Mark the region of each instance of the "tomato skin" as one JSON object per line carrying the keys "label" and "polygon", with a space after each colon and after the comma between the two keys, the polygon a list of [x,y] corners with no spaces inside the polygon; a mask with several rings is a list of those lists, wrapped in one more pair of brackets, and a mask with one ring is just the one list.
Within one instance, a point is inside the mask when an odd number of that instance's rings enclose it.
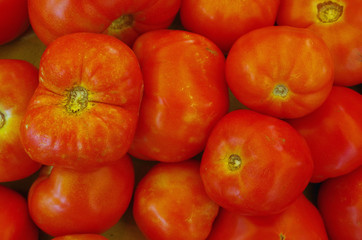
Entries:
{"label": "tomato skin", "polygon": [[4,186],[0,185],[0,224],[1,228],[0,235],[0,239],[5,240],[16,240],[21,239],[34,240],[38,240],[39,231],[35,225],[32,221],[29,215],[26,199],[21,195],[17,192],[11,189]]}
{"label": "tomato skin", "polygon": [[71,235],[56,237],[51,240],[106,240],[108,239],[100,235],[94,234],[74,234],[76,235]]}
{"label": "tomato skin", "polygon": [[209,199],[205,192],[200,176],[199,169],[200,165],[198,161],[194,160],[189,160],[177,163],[159,163],[152,168],[141,180],[136,188],[134,197],[133,214],[135,220],[138,226],[148,239],[152,240],[175,239],[175,240],[188,239],[192,240],[201,239],[205,239],[211,230],[212,224],[218,212],[219,206]]}
{"label": "tomato skin", "polygon": [[333,63],[328,49],[323,40],[309,30],[283,26],[273,26],[254,30],[244,35],[237,40],[230,51],[226,61],[226,79],[231,90],[239,101],[250,109],[269,115],[280,118],[295,118],[303,116],[311,112],[320,106],[327,97],[333,85]]}
{"label": "tomato skin", "polygon": [[[329,48],[333,58],[335,69],[335,74],[334,81],[336,85],[351,86],[362,83],[362,66],[361,57],[362,47],[361,43],[362,33],[361,27],[362,23],[362,11],[359,0],[345,0],[321,1],[309,0],[303,1],[281,0],[281,2],[276,22],[280,25],[286,25],[303,28],[307,28],[313,31],[323,39]],[[324,2],[328,2],[336,4],[343,8],[341,15],[335,22],[323,22],[318,16],[318,5]]]}
{"label": "tomato skin", "polygon": [[25,32],[29,27],[28,4],[27,0],[2,0],[0,3],[0,45],[7,43],[15,39]]}
{"label": "tomato skin", "polygon": [[25,152],[21,144],[19,127],[29,101],[35,90],[38,84],[38,69],[30,63],[22,60],[0,59],[0,97],[0,182],[5,182],[19,180],[29,176],[37,171],[42,165],[32,160]]}
{"label": "tomato skin", "polygon": [[[58,37],[71,33],[82,32],[105,33],[117,37],[128,45],[131,46],[136,38],[142,33],[153,30],[169,27],[176,16],[180,6],[180,0],[143,0],[133,1],[127,0],[105,1],[99,0],[89,1],[67,0],[69,1],[57,0],[53,1],[41,0],[29,0],[29,15],[32,26],[39,39],[47,45]],[[123,16],[123,20],[119,19]]]}
{"label": "tomato skin", "polygon": [[318,207],[325,222],[326,228],[331,240],[346,239],[357,240],[361,238],[362,234],[362,228],[361,224],[362,216],[362,190],[361,186],[362,180],[362,167],[360,167],[355,170],[347,174],[334,178],[328,179],[321,183],[318,194]]}
{"label": "tomato skin", "polygon": [[26,151],[34,160],[46,165],[61,166],[78,169],[93,168],[119,159],[127,152],[132,140],[136,126],[143,88],[142,75],[137,59],[130,48],[116,38],[102,34],[84,33],[75,33],[58,38],[46,50],[42,56],[39,69],[39,85],[31,100],[21,125],[21,139]]}
{"label": "tomato skin", "polygon": [[306,140],[310,148],[314,163],[314,170],[311,182],[321,182],[327,178],[336,177],[352,171],[362,164],[362,107],[360,103],[362,102],[362,96],[353,90],[346,87],[334,86],[329,96],[320,108],[305,117],[291,120],[288,121]]}
{"label": "tomato skin", "polygon": [[102,233],[117,223],[126,210],[131,200],[134,186],[134,171],[131,159],[127,154],[122,159],[94,170],[86,171],[78,171],[71,169],[56,167],[44,167],[41,172],[38,178],[31,186],[28,196],[29,212],[36,225],[45,232],[53,236],[60,236],[85,233]]}
{"label": "tomato skin", "polygon": [[279,214],[268,216],[245,216],[234,213],[221,208],[219,214],[214,223],[212,231],[207,239],[212,240],[226,239],[231,240],[244,240],[267,239],[285,239],[302,240],[306,239],[315,240],[328,240],[328,238],[322,218],[316,207],[302,194],[297,200],[290,205],[286,210]]}
{"label": "tomato skin", "polygon": [[138,158],[146,160],[155,160],[165,162],[177,162],[191,158],[203,150],[209,133],[218,120],[228,111],[228,91],[224,75],[224,66],[225,58],[217,46],[207,39],[197,34],[176,30],[159,30],[143,34],[137,39],[133,48],[139,60],[142,69],[144,81],[144,95],[142,100],[139,119],[134,139],[129,153]]}
{"label": "tomato skin", "polygon": [[248,110],[236,110],[229,113],[220,120],[214,128],[210,135],[202,157],[200,173],[207,193],[211,199],[224,208],[245,215],[266,215],[280,213],[301,194],[309,182],[313,168],[313,162],[307,144],[301,135],[287,123],[282,120]]}
{"label": "tomato skin", "polygon": [[261,0],[245,1],[223,1],[215,1],[201,0],[197,1],[189,0],[183,0],[181,4],[180,13],[181,21],[184,27],[188,30],[202,35],[208,38],[217,44],[224,53],[229,51],[233,43],[242,35],[254,29],[274,25],[280,0],[274,0],[266,2]]}

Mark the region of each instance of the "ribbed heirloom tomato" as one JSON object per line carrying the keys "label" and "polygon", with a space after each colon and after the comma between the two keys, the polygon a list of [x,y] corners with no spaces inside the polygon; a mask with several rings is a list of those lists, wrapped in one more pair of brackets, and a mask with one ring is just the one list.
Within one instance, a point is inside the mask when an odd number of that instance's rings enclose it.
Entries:
{"label": "ribbed heirloom tomato", "polygon": [[132,140],[136,126],[143,87],[142,74],[136,57],[130,48],[118,39],[103,34],[87,33],[75,33],[58,38],[48,47],[42,56],[39,68],[39,85],[30,102],[21,125],[21,140],[26,151],[33,160],[48,165],[62,166],[74,168],[92,168],[108,162],[116,161],[127,152]]}

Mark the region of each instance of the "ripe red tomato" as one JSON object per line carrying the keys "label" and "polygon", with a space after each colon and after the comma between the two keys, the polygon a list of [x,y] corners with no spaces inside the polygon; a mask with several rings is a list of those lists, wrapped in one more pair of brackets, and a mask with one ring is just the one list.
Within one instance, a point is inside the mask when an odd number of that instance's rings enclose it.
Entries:
{"label": "ripe red tomato", "polygon": [[53,238],[52,240],[106,240],[108,239],[100,235],[94,234],[76,234],[74,235],[70,235],[58,237]]}
{"label": "ripe red tomato", "polygon": [[244,35],[237,40],[230,51],[226,61],[226,79],[231,90],[239,101],[250,109],[279,118],[295,118],[303,116],[313,111],[321,105],[327,97],[333,84],[333,63],[328,49],[323,40],[307,29],[302,29],[289,27],[273,26],[254,30]]}
{"label": "ripe red tomato", "polygon": [[160,163],[156,165],[142,178],[137,187],[134,196],[133,215],[138,226],[148,239],[153,240],[178,240],[189,239],[187,240],[205,239],[211,230],[212,224],[218,212],[219,206],[209,199],[205,192],[200,176],[199,169],[200,165],[198,161],[194,160],[188,160],[177,163]]}
{"label": "ripe red tomato", "polygon": [[187,0],[183,0],[181,4],[180,15],[182,24],[186,29],[200,34],[208,38],[217,44],[225,53],[228,52],[234,42],[242,35],[254,29],[274,25],[280,0],[270,0],[266,3],[264,0],[254,0],[234,1],[236,0],[222,1],[198,0],[199,1]]}
{"label": "ripe red tomato", "polygon": [[28,0],[1,0],[0,3],[0,45],[7,43],[13,40],[18,37],[22,34],[28,29],[29,25],[28,4]]}
{"label": "ripe red tomato", "polygon": [[46,165],[62,166],[76,168],[92,168],[108,162],[116,161],[127,152],[134,135],[143,88],[142,74],[136,57],[130,48],[116,38],[102,34],[86,33],[75,33],[58,38],[46,50],[42,56],[39,69],[39,86],[36,90],[21,124],[21,139],[26,151],[33,159]]}
{"label": "ripe red tomato", "polygon": [[362,63],[361,58],[362,46],[361,42],[362,36],[362,10],[360,0],[340,0],[324,1],[306,0],[302,1],[288,0],[281,0],[281,2],[276,22],[280,25],[287,25],[297,27],[310,29],[322,38],[328,46],[334,61],[335,71],[334,82],[339,85],[350,86],[362,83]]}
{"label": "ripe red tomato", "polygon": [[340,87],[334,86],[329,96],[322,106],[312,113],[304,117],[287,121],[306,139],[311,151],[314,163],[314,170],[311,182],[321,182],[325,179],[342,175],[352,171],[362,165],[362,96],[358,93],[346,87]]}
{"label": "ripe red tomato", "polygon": [[362,186],[362,166],[357,169],[345,175],[326,180],[321,184],[318,195],[318,207],[324,220],[327,230],[331,240],[345,239],[358,240],[362,238]]}
{"label": "ripe red tomato", "polygon": [[20,60],[0,59],[0,144],[0,182],[5,182],[17,180],[27,177],[36,172],[42,165],[32,160],[26,153],[21,145],[19,127],[29,101],[35,90],[38,84],[38,70],[36,67],[25,61]]}
{"label": "ripe red tomato", "polygon": [[44,167],[41,172],[38,178],[32,185],[29,191],[28,200],[30,214],[37,226],[45,232],[53,236],[61,236],[73,234],[90,233],[102,233],[117,223],[128,207],[133,193],[134,183],[134,169],[130,157],[126,154],[122,159],[94,170],[86,171],[76,171],[72,169],[57,167]]}
{"label": "ripe red tomato", "polygon": [[144,82],[144,94],[141,106],[139,119],[134,139],[129,152],[134,156],[141,159],[168,162],[174,162],[186,160],[203,151],[209,133],[218,120],[228,112],[228,91],[224,75],[224,66],[225,58],[219,49],[211,41],[200,35],[184,31],[172,30],[159,30],[143,34],[137,39],[133,48],[139,60],[143,74]]}
{"label": "ripe red tomato", "polygon": [[219,214],[214,223],[213,228],[207,240],[218,240],[222,239],[235,240],[277,239],[284,240],[284,239],[303,240],[328,240],[328,238],[322,218],[316,207],[302,194],[298,199],[289,206],[286,210],[279,214],[268,216],[243,216],[220,208]]}
{"label": "ripe red tomato", "polygon": [[313,162],[307,144],[301,135],[287,123],[279,119],[247,110],[236,110],[229,113],[217,123],[210,135],[202,157],[201,166],[201,175],[206,191],[210,198],[224,208],[245,215],[266,215],[280,213],[300,195],[308,184],[313,171]]}
{"label": "ripe red tomato", "polygon": [[136,38],[142,33],[153,30],[169,27],[173,21],[180,7],[180,0],[145,0],[129,1],[120,0],[110,1],[96,0],[90,1],[68,0],[67,1],[61,0],[50,1],[46,0],[29,0],[29,13],[31,24],[35,32],[42,42],[47,45],[58,37],[71,33],[78,32],[86,32],[103,33],[117,37],[130,46],[131,46]]}
{"label": "ripe red tomato", "polygon": [[37,228],[30,218],[28,211],[27,203],[25,198],[21,195],[15,191],[9,188],[0,185],[0,227],[1,225],[0,234],[0,240],[16,240],[20,239],[33,240],[38,240],[38,236],[39,232]]}

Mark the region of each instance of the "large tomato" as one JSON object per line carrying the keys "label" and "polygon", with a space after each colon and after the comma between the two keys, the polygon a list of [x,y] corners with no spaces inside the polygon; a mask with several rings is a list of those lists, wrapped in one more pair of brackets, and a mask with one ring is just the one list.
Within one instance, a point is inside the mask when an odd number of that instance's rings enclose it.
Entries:
{"label": "large tomato", "polygon": [[133,43],[137,36],[145,32],[162,28],[167,28],[173,21],[180,7],[180,0],[139,0],[135,1],[127,0],[115,0],[111,1],[97,0],[90,1],[68,0],[55,0],[51,1],[45,0],[29,0],[29,13],[31,24],[36,34],[45,44],[48,44],[58,37],[67,34],[77,32],[84,32],[105,33],[117,37],[129,45]]}
{"label": "large tomato", "polygon": [[324,220],[327,230],[331,240],[347,239],[352,240],[360,240],[362,236],[362,166],[357,169],[345,175],[326,180],[321,184],[318,195],[318,207]]}
{"label": "large tomato", "polygon": [[177,163],[160,163],[154,166],[141,180],[136,189],[134,197],[133,214],[136,222],[138,226],[148,239],[153,240],[182,240],[186,239],[191,240],[202,240],[206,238],[210,231],[214,220],[218,212],[219,206],[215,203],[206,195],[200,175],[199,170],[200,165],[198,161],[194,160],[188,160]]}
{"label": "large tomato", "polygon": [[76,234],[74,235],[69,235],[57,237],[56,237],[51,240],[106,240],[108,239],[100,235],[94,234]]}
{"label": "large tomato", "polygon": [[1,0],[0,3],[0,45],[7,43],[13,40],[19,36],[27,30],[29,26],[28,4],[28,0]]}
{"label": "large tomato", "polygon": [[228,110],[228,91],[224,75],[224,66],[225,58],[216,45],[201,35],[178,30],[159,30],[143,34],[137,39],[133,48],[139,60],[143,74],[144,82],[144,95],[142,101],[139,120],[134,139],[129,152],[140,159],[155,160],[166,162],[174,162],[189,159],[203,150],[209,133],[215,124]]}
{"label": "large tomato", "polygon": [[60,236],[72,234],[91,233],[102,233],[117,223],[128,207],[133,193],[134,183],[134,171],[131,159],[127,154],[122,159],[94,170],[86,171],[78,171],[71,169],[47,166],[42,169],[37,179],[32,185],[29,191],[28,200],[30,214],[37,226],[45,232],[53,236]]}
{"label": "large tomato", "polygon": [[328,95],[333,84],[333,64],[331,56],[328,49],[323,40],[309,30],[290,27],[272,26],[251,31],[238,39],[233,46],[230,51],[226,61],[226,79],[231,90],[239,101],[250,109],[280,118],[294,118],[303,116],[313,111],[321,105]]}
{"label": "large tomato", "polygon": [[192,0],[183,0],[181,4],[180,15],[182,24],[186,29],[200,34],[207,37],[214,42],[226,53],[228,52],[234,42],[242,35],[254,29],[274,25],[280,0],[270,0],[266,2],[263,0],[246,0],[242,1],[238,0],[220,1],[200,0],[196,1]]}
{"label": "large tomato", "polygon": [[307,28],[311,30],[321,37],[326,43],[329,48],[333,58],[335,67],[335,84],[349,86],[356,85],[362,82],[362,63],[361,59],[362,49],[362,9],[360,0],[305,0],[301,1],[291,0],[281,0],[281,4],[278,12],[277,23],[280,25],[286,25],[303,28]]}
{"label": "large tomato", "polygon": [[321,182],[325,179],[342,175],[352,171],[362,164],[362,96],[358,93],[346,87],[334,86],[329,96],[322,106],[312,113],[304,117],[287,121],[306,139],[311,151],[314,163],[314,170],[311,182]]}
{"label": "large tomato", "polygon": [[301,135],[287,123],[279,119],[247,110],[236,110],[229,113],[218,122],[211,133],[202,157],[201,166],[201,175],[207,194],[222,207],[240,214],[249,215],[264,215],[280,213],[300,195],[308,184],[312,174],[313,162],[307,144]]}
{"label": "large tomato", "polygon": [[243,216],[236,213],[221,209],[219,214],[214,223],[212,231],[207,239],[210,240],[218,240],[222,239],[233,240],[247,240],[270,239],[278,239],[282,240],[286,239],[301,240],[328,240],[328,238],[322,217],[315,206],[302,194],[298,199],[289,206],[286,210],[279,214],[268,216]]}
{"label": "large tomato", "polygon": [[38,236],[39,232],[37,228],[31,219],[29,215],[28,208],[26,200],[23,196],[11,189],[0,185],[0,240],[18,240],[22,239],[31,240],[38,240]]}
{"label": "large tomato", "polygon": [[142,75],[137,59],[132,50],[121,41],[113,37],[102,34],[86,33],[75,33],[58,38],[46,50],[42,56],[39,69],[39,84],[29,105],[21,125],[21,139],[26,151],[33,159],[46,165],[51,165],[78,168],[91,168],[117,160],[127,152],[134,135],[143,88]]}
{"label": "large tomato", "polygon": [[38,84],[38,71],[36,67],[25,61],[20,60],[0,59],[0,143],[0,182],[12,181],[24,178],[34,173],[40,168],[41,164],[31,160],[24,150],[21,144],[20,137],[19,127],[29,101],[35,90]]}

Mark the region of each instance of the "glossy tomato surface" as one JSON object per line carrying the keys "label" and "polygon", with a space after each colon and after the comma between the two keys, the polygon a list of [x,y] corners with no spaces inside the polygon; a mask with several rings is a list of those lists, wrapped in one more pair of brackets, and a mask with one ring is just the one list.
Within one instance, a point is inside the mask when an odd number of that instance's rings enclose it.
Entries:
{"label": "glossy tomato surface", "polygon": [[71,33],[80,32],[86,32],[103,33],[114,36],[131,46],[136,38],[142,33],[149,31],[168,27],[174,19],[180,7],[180,0],[140,0],[134,1],[126,0],[104,1],[100,0],[86,1],[72,0],[68,1],[60,0],[51,1],[45,0],[29,0],[29,14],[32,27],[39,38],[47,45],[58,37]]}
{"label": "glossy tomato surface", "polygon": [[211,133],[202,157],[201,166],[201,175],[207,194],[212,199],[222,207],[240,214],[249,215],[266,215],[280,213],[302,193],[309,182],[313,168],[313,162],[307,144],[301,135],[287,123],[282,120],[248,110],[235,110],[222,118],[216,125]]}
{"label": "glossy tomato surface", "polygon": [[333,84],[333,63],[328,49],[323,40],[309,30],[291,27],[271,26],[273,27],[260,28],[244,35],[237,40],[230,51],[226,61],[226,79],[231,90],[237,99],[244,105],[253,110],[269,115],[280,118],[295,118],[303,116],[313,111],[321,105],[328,95]]}
{"label": "glossy tomato surface", "polygon": [[311,151],[314,163],[314,169],[311,182],[321,182],[325,179],[342,175],[352,171],[362,165],[362,96],[353,90],[346,87],[338,86],[334,86],[330,94],[322,106],[312,113],[304,117],[287,121],[306,139]]}
{"label": "glossy tomato surface", "polygon": [[222,239],[233,240],[279,239],[282,240],[286,239],[301,240],[309,239],[310,240],[328,240],[327,234],[325,228],[322,217],[316,207],[302,194],[297,200],[290,205],[286,210],[279,214],[268,216],[244,216],[222,209],[221,208],[219,214],[214,223],[212,231],[207,239],[210,240],[218,240]]}
{"label": "glossy tomato surface", "polygon": [[76,235],[71,235],[56,237],[51,240],[106,240],[108,239],[100,235],[94,234],[74,234]]}
{"label": "glossy tomato surface", "polygon": [[29,215],[27,203],[25,198],[17,192],[9,188],[0,185],[0,240],[17,240],[21,239],[32,240],[38,240],[39,231],[35,225],[32,221]]}
{"label": "glossy tomato surface", "polygon": [[29,176],[37,171],[42,165],[34,161],[27,155],[22,146],[20,139],[20,133],[19,129],[20,123],[25,114],[26,108],[38,84],[38,69],[34,66],[26,61],[20,60],[0,59],[0,144],[0,182],[15,181]]}
{"label": "glossy tomato surface", "polygon": [[186,160],[201,152],[206,144],[206,140],[211,130],[216,123],[228,110],[228,91],[224,75],[224,69],[225,59],[218,47],[209,40],[200,35],[179,30],[159,30],[143,34],[138,38],[133,47],[141,66],[144,80],[144,93],[141,106],[139,119],[134,139],[129,153],[138,158],[148,160],[155,160],[165,162],[174,162]]}
{"label": "glossy tomato surface", "polygon": [[138,185],[135,192],[133,210],[134,217],[138,226],[148,239],[155,240],[165,240],[172,239],[177,240],[188,239],[193,240],[200,239],[205,239],[211,230],[212,224],[218,212],[219,206],[215,203],[206,195],[200,175],[199,170],[200,165],[198,161],[194,160],[188,160],[178,163],[160,163],[154,166],[142,179]]}
{"label": "glossy tomato surface", "polygon": [[321,184],[318,195],[318,206],[325,222],[326,228],[331,240],[345,239],[356,240],[361,239],[362,233],[362,186],[362,167],[361,167],[347,174],[334,178],[326,180]]}
{"label": "glossy tomato surface", "polygon": [[115,162],[91,171],[76,171],[72,169],[57,167],[44,167],[41,172],[38,178],[32,185],[29,191],[28,201],[30,214],[37,226],[45,232],[53,236],[60,236],[73,234],[90,233],[102,233],[110,228],[117,223],[126,210],[130,203],[133,192],[134,182],[134,170],[130,157],[127,155]]}
{"label": "glossy tomato surface", "polygon": [[75,33],[59,38],[48,47],[42,56],[39,68],[39,84],[29,105],[21,125],[21,139],[26,151],[33,159],[46,165],[61,166],[80,169],[96,167],[108,162],[116,161],[127,152],[132,140],[136,126],[143,87],[142,74],[136,57],[130,48],[118,39],[103,34],[85,33]]}
{"label": "glossy tomato surface", "polygon": [[350,86],[362,83],[362,63],[361,58],[362,46],[361,42],[362,36],[362,11],[360,0],[331,0],[333,1],[313,0],[298,1],[290,0],[281,0],[277,21],[278,25],[286,25],[303,28],[308,28],[314,32],[324,40],[330,50],[334,61],[335,71],[334,82],[338,85]]}

